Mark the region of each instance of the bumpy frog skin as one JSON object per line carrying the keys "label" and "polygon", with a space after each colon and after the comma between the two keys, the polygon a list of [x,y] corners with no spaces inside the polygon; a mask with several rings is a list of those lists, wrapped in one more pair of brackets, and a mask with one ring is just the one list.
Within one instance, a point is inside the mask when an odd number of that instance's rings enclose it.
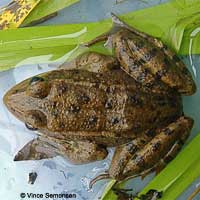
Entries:
{"label": "bumpy frog skin", "polygon": [[[190,96],[195,92],[196,87],[190,73],[178,57],[158,40],[139,32],[132,28],[126,27],[112,35],[112,43],[115,49],[115,57],[102,55],[92,52],[81,55],[68,65],[58,70],[47,72],[26,80],[12,88],[4,97],[4,101],[8,109],[18,118],[39,132],[39,137],[29,143],[16,155],[15,160],[43,159],[59,155],[67,156],[72,162],[80,164],[103,159],[107,156],[106,147],[117,147],[108,172],[97,177],[91,184],[100,179],[109,177],[120,180],[140,175],[144,176],[151,171],[158,171],[174,158],[189,135],[194,121],[183,114],[181,94]],[[97,38],[93,43],[102,38]]]}

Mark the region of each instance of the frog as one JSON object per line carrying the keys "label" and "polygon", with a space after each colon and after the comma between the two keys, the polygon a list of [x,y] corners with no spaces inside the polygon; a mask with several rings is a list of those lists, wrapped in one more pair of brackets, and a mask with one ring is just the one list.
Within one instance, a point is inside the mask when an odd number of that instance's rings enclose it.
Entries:
{"label": "frog", "polygon": [[110,37],[114,50],[114,55],[106,55],[96,52],[90,51],[82,54],[69,63],[63,65],[58,69],[43,73],[27,79],[16,85],[7,92],[3,99],[6,106],[13,115],[26,124],[27,128],[36,131],[38,136],[25,145],[15,156],[14,161],[45,159],[60,155],[65,157],[74,164],[83,164],[105,159],[108,154],[107,148],[115,147],[114,154],[109,169],[92,180],[89,187],[101,179],[110,178],[120,181],[139,176],[143,177],[154,171],[159,172],[176,156],[189,136],[194,122],[192,118],[185,115],[183,111],[182,95],[193,95],[197,88],[190,72],[180,58],[169,48],[159,40],[121,22],[119,18],[113,16],[114,20],[122,27],[115,32],[100,36],[86,44],[88,46]]}

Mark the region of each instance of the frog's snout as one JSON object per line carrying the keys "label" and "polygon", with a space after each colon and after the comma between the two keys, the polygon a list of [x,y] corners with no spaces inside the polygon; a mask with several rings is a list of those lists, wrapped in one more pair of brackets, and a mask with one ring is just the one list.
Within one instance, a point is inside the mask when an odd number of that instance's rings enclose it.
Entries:
{"label": "frog's snout", "polygon": [[[16,117],[27,124],[28,124],[33,127],[36,128],[46,125],[46,118],[45,114],[40,111],[38,105],[44,96],[45,95],[44,88],[46,88],[46,83],[43,81],[35,81],[30,84],[30,80],[27,80],[17,85],[12,88],[5,94],[3,99],[4,103],[10,112]],[[39,95],[42,94],[42,96]]]}

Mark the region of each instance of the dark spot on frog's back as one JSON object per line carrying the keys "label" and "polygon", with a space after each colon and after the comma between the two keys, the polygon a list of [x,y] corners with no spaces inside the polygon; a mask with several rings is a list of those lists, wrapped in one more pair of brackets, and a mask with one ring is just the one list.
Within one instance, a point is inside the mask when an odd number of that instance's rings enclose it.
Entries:
{"label": "dark spot on frog's back", "polygon": [[61,122],[59,124],[60,129],[63,130],[65,128],[65,124]]}
{"label": "dark spot on frog's back", "polygon": [[147,130],[145,134],[149,137],[152,137],[152,139],[155,135],[155,131],[153,130],[148,130],[148,132]]}
{"label": "dark spot on frog's back", "polygon": [[136,41],[136,46],[140,49],[144,47],[145,44],[144,41],[140,40],[137,42]]}
{"label": "dark spot on frog's back", "polygon": [[118,117],[114,117],[111,119],[111,123],[114,125],[118,123],[120,122],[118,121],[120,121]]}
{"label": "dark spot on frog's back", "polygon": [[151,52],[146,52],[143,56],[144,63],[145,62],[147,62],[151,60],[152,59],[152,55]]}
{"label": "dark spot on frog's back", "polygon": [[131,104],[139,106],[143,106],[143,101],[139,94],[135,94],[137,95],[130,95],[128,98],[128,100]]}
{"label": "dark spot on frog's back", "polygon": [[58,94],[62,94],[67,91],[67,84],[63,82],[62,82],[57,86]]}
{"label": "dark spot on frog's back", "polygon": [[144,65],[146,62],[146,60],[142,58],[138,60],[139,65]]}
{"label": "dark spot on frog's back", "polygon": [[70,113],[78,113],[79,112],[81,108],[79,106],[75,105],[71,105],[68,110]]}
{"label": "dark spot on frog's back", "polygon": [[162,69],[158,71],[157,71],[155,76],[157,80],[159,80],[164,76],[166,75],[167,71],[167,69]]}
{"label": "dark spot on frog's back", "polygon": [[87,94],[83,93],[79,95],[78,98],[78,102],[87,104],[88,102],[89,104],[90,98]]}
{"label": "dark spot on frog's back", "polygon": [[155,57],[158,52],[159,51],[155,48],[152,48],[150,51],[151,56],[152,58]]}
{"label": "dark spot on frog's back", "polygon": [[108,99],[105,104],[105,108],[108,109],[112,109],[113,105],[113,101],[110,99]]}
{"label": "dark spot on frog's back", "polygon": [[135,152],[136,152],[137,148],[138,149],[136,145],[134,143],[130,142],[125,145],[127,146],[125,146],[127,151],[132,154]]}
{"label": "dark spot on frog's back", "polygon": [[165,65],[166,69],[168,66],[169,68],[171,64],[168,58],[166,56],[163,60],[163,62],[166,66]]}
{"label": "dark spot on frog's back", "polygon": [[158,140],[158,142],[152,144],[152,150],[155,151],[159,150],[161,146],[161,144]]}
{"label": "dark spot on frog's back", "polygon": [[72,74],[79,74],[80,71],[76,69],[72,69],[74,70],[71,70]]}
{"label": "dark spot on frog's back", "polygon": [[134,160],[137,166],[141,167],[141,168],[145,167],[145,161],[143,157],[144,156],[139,155],[135,155],[137,156],[134,158]]}
{"label": "dark spot on frog's back", "polygon": [[115,91],[115,87],[114,86],[110,87],[112,86],[106,88],[106,93],[110,94],[108,93],[114,93]]}
{"label": "dark spot on frog's back", "polygon": [[169,128],[165,128],[163,131],[165,135],[171,135],[173,132],[174,131]]}
{"label": "dark spot on frog's back", "polygon": [[155,103],[159,105],[159,106],[163,106],[167,104],[166,100],[164,96],[156,96],[155,99]]}
{"label": "dark spot on frog's back", "polygon": [[91,116],[88,121],[90,125],[96,124],[98,118],[95,116]]}
{"label": "dark spot on frog's back", "polygon": [[174,55],[172,59],[173,59],[173,61],[177,63],[177,62],[181,62],[180,58],[176,55]]}

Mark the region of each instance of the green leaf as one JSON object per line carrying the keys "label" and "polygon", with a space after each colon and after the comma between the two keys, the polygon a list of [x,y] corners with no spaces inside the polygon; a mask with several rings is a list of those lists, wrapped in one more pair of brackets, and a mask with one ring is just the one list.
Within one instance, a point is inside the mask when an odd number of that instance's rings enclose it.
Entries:
{"label": "green leaf", "polygon": [[[28,59],[31,57],[42,55],[46,57],[50,55],[50,59],[46,62],[56,62],[60,55],[61,59],[70,50],[85,42],[87,42],[104,33],[110,30],[112,26],[111,18],[97,22],[74,24],[70,24],[53,26],[22,28],[13,30],[8,30],[0,31],[0,36],[1,40],[0,45],[0,70],[4,70],[17,66],[25,59],[33,60],[38,63],[44,60],[41,56],[34,59]],[[176,0],[163,4],[134,12],[127,13],[121,17],[125,22],[139,30],[158,38],[159,38],[173,49],[180,54],[189,54],[190,35],[195,28],[199,27],[200,20],[200,16],[199,12],[200,8],[200,0]],[[198,33],[193,40],[192,53],[195,54],[200,53],[200,37]],[[98,52],[107,53],[109,52],[102,46],[98,45],[91,48],[94,50],[98,47]]]}
{"label": "green leaf", "polygon": [[107,200],[105,199],[109,200],[107,199],[112,200],[113,200],[117,199],[117,195],[113,192],[112,188],[115,184],[117,182],[115,180],[111,180],[106,187],[106,190],[105,188],[104,192],[101,197],[101,200]]}
{"label": "green leaf", "polygon": [[22,25],[23,26],[27,26],[31,24],[35,23],[53,14],[62,9],[80,1],[81,0],[42,0],[37,6],[24,21]]}
{"label": "green leaf", "polygon": [[[30,64],[38,64],[44,62],[48,63],[57,62],[62,59],[67,60],[66,54],[74,49],[83,41],[88,41],[102,33],[106,30],[108,31],[112,25],[111,21],[103,21],[100,27],[99,22],[95,23],[87,24],[67,25],[55,26],[51,26],[51,32],[48,26],[39,27],[23,28],[11,30],[0,31],[0,36],[1,40],[0,45],[0,70],[6,70],[16,65],[18,66],[25,63]],[[85,34],[88,32],[93,34]],[[100,46],[99,49],[103,49]]]}
{"label": "green leaf", "polygon": [[[200,25],[200,12],[198,12],[191,16],[180,19],[175,25],[170,28],[168,33],[163,37],[163,40],[170,46],[177,52],[179,51],[183,53],[184,54],[188,54],[189,52],[189,43],[184,39],[184,35],[187,31],[191,31],[190,32]],[[182,41],[182,40],[185,42],[183,42],[185,45],[186,43],[188,48],[183,50],[181,49]],[[190,35],[187,35],[188,38],[190,38]]]}

